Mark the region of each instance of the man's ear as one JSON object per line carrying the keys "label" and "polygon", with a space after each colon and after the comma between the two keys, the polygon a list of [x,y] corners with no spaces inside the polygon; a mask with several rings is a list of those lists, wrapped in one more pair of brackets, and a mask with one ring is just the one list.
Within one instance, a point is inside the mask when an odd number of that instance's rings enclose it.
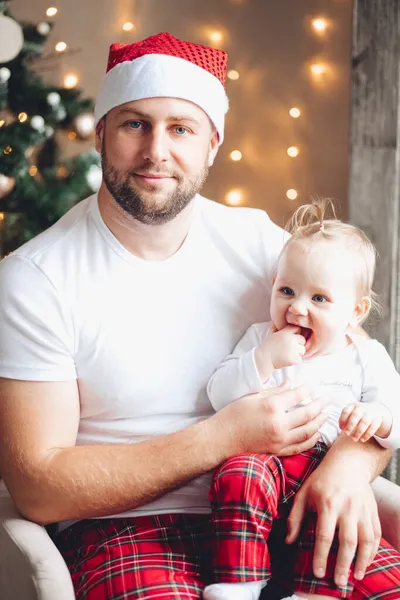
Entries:
{"label": "man's ear", "polygon": [[208,163],[208,167],[210,167],[213,165],[214,161],[219,149],[219,136],[216,130],[214,129],[210,142],[209,147]]}
{"label": "man's ear", "polygon": [[97,152],[101,154],[103,146],[103,141],[105,133],[105,123],[106,117],[104,116],[99,122],[96,127],[95,134],[95,148]]}
{"label": "man's ear", "polygon": [[349,325],[354,328],[358,327],[367,317],[371,308],[371,299],[369,296],[365,296],[360,299],[358,303],[354,309],[353,316]]}

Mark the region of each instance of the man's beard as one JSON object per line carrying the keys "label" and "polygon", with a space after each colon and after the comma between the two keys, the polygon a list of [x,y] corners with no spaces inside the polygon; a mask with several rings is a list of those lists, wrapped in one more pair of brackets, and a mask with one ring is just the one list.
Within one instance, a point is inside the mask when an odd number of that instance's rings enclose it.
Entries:
{"label": "man's beard", "polygon": [[174,191],[164,198],[161,206],[157,207],[156,202],[150,207],[141,194],[128,182],[134,174],[148,171],[154,174],[159,173],[165,173],[165,169],[161,170],[148,161],[144,164],[136,167],[134,171],[126,171],[122,173],[108,163],[104,143],[101,156],[102,161],[103,179],[108,190],[119,206],[128,214],[143,224],[161,225],[172,220],[188,205],[195,195],[202,187],[208,174],[208,167],[206,163],[196,177],[186,182],[180,174],[174,173],[168,173],[177,180],[177,185]]}

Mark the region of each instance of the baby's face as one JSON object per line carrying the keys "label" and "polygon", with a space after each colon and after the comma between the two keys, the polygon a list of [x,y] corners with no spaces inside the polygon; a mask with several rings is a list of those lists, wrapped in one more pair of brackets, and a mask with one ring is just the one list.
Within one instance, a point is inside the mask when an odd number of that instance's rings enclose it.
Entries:
{"label": "baby's face", "polygon": [[355,264],[348,250],[343,246],[332,241],[320,241],[311,243],[305,240],[290,242],[279,260],[271,298],[271,319],[279,331],[289,323],[302,327],[302,334],[306,339],[306,358],[332,352],[348,344],[347,333],[350,326],[355,326],[355,310],[357,306]]}

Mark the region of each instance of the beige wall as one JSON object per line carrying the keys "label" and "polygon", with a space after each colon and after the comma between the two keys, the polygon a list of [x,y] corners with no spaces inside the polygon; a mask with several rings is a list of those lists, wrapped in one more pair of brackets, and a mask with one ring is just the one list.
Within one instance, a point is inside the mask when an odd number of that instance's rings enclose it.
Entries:
{"label": "beige wall", "polygon": [[[228,81],[227,88],[231,105],[226,124],[226,139],[205,188],[205,195],[223,201],[225,192],[234,187],[245,187],[248,205],[265,208],[275,220],[282,224],[297,204],[306,201],[310,194],[328,195],[340,199],[346,213],[348,165],[348,138],[351,18],[351,2],[343,0],[282,0],[278,2],[269,0],[12,0],[12,10],[17,18],[38,22],[46,19],[45,9],[54,4],[59,10],[47,47],[50,52],[57,41],[64,40],[72,49],[80,51],[54,60],[47,76],[59,84],[67,71],[74,71],[79,75],[84,93],[94,97],[104,71],[110,42],[130,42],[166,30],[175,35],[198,43],[208,43],[204,30],[208,27],[221,28],[227,33],[223,47],[229,52],[229,68],[240,71],[239,81]],[[314,87],[304,74],[306,62],[319,55],[326,58],[332,64],[332,74],[321,88]],[[322,14],[332,19],[332,28],[325,40],[318,39],[309,28],[310,18]],[[301,149],[299,157],[291,160],[286,153],[287,147],[296,143]],[[288,110],[295,104],[303,110],[302,117],[296,121],[288,116]],[[234,148],[243,151],[243,161],[234,164],[228,156]],[[129,19],[137,25],[134,33],[124,33],[120,26]],[[296,188],[300,193],[298,202],[286,199],[287,188]]]}

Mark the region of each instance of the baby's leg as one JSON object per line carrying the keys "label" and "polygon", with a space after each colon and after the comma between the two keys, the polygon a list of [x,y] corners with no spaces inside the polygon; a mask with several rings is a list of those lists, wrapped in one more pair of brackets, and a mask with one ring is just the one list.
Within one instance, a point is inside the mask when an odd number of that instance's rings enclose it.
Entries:
{"label": "baby's leg", "polygon": [[300,595],[295,594],[282,600],[331,600],[332,597],[323,595],[323,596],[312,594],[303,595],[300,591],[299,593]]}
{"label": "baby's leg", "polygon": [[332,596],[319,595],[313,594],[304,594],[300,592],[299,591],[299,595],[295,595],[288,599],[286,600],[331,600]]}
{"label": "baby's leg", "polygon": [[270,455],[240,455],[227,460],[215,473],[210,493],[210,499],[212,507],[212,520],[214,535],[214,579],[219,583],[207,587],[204,592],[204,600],[243,600],[257,600],[264,586],[271,576],[270,557],[267,543],[273,521],[277,515],[277,508],[282,492],[283,471],[279,460]]}

